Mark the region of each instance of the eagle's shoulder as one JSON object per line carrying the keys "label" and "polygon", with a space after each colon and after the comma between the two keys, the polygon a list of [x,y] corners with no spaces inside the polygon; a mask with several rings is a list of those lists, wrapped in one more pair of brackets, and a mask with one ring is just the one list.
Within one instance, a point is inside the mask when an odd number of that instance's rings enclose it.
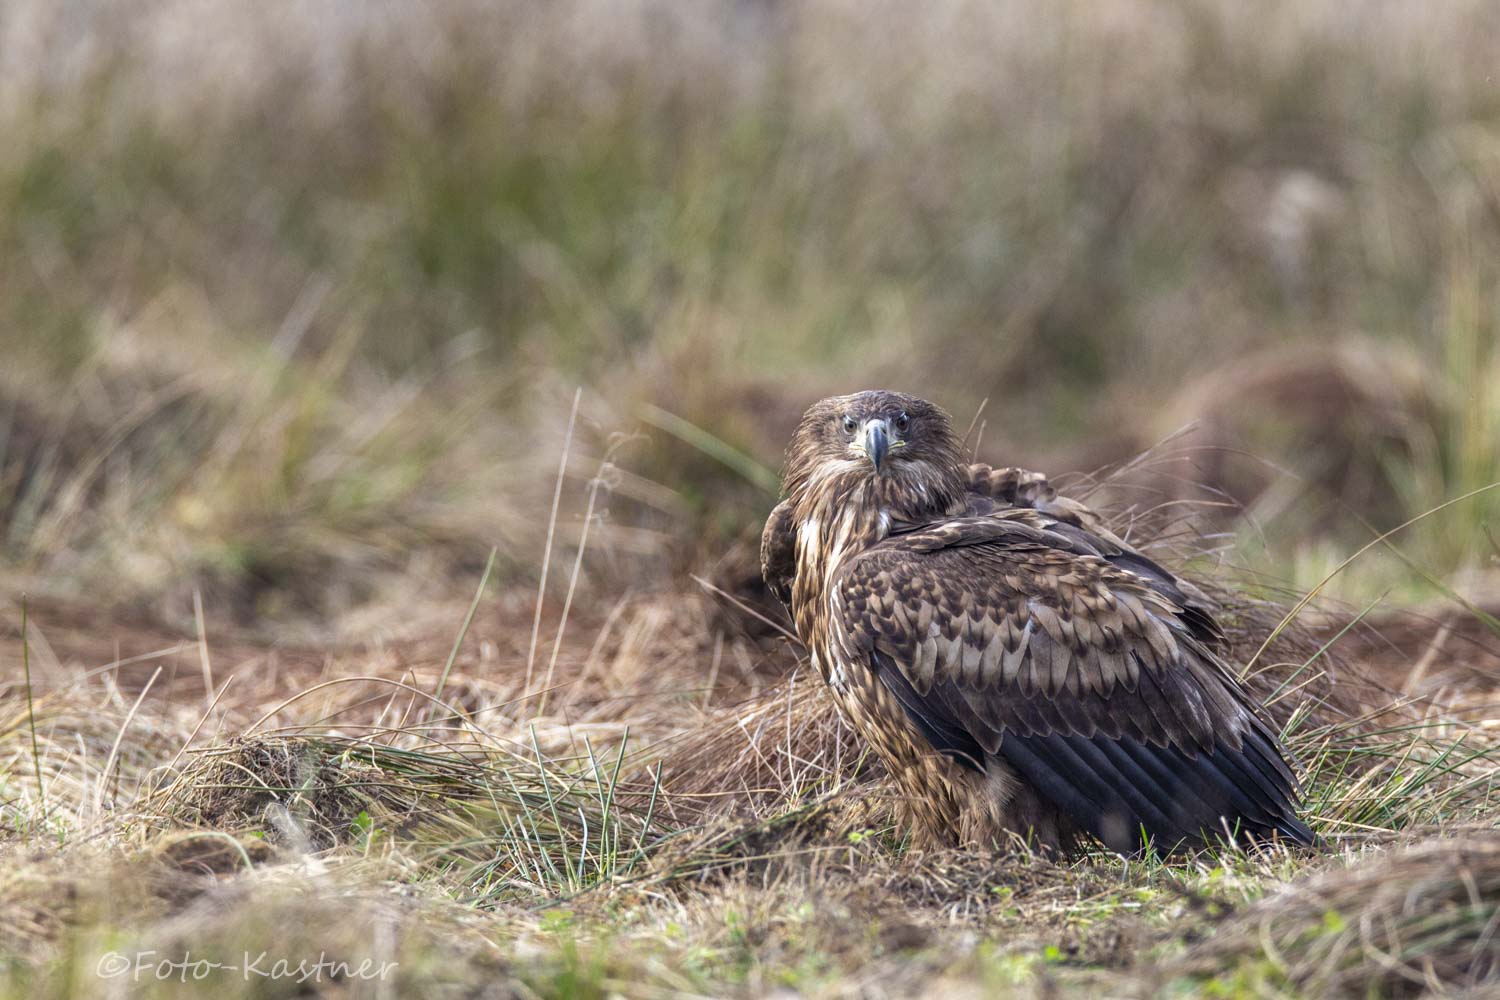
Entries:
{"label": "eagle's shoulder", "polygon": [[1016,467],[995,468],[987,464],[975,463],[966,467],[966,490],[970,493],[988,497],[1007,505],[1035,507],[1038,502],[1046,502],[1057,497],[1057,493],[1044,474]]}
{"label": "eagle's shoulder", "polygon": [[774,596],[785,606],[790,607],[792,589],[796,568],[796,529],[791,501],[784,500],[773,509],[767,520],[762,533],[761,548],[761,567],[763,579]]}
{"label": "eagle's shoulder", "polygon": [[990,509],[1013,507],[1035,509],[1061,521],[1115,541],[1106,519],[1081,502],[1061,494],[1044,474],[1017,467],[995,468],[981,462],[967,466],[965,498],[966,508],[971,512],[978,513]]}

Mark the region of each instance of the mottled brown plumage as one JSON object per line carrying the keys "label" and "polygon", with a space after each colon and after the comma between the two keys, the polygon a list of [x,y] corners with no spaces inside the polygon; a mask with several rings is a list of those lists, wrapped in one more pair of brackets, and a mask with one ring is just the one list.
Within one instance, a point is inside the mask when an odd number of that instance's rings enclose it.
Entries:
{"label": "mottled brown plumage", "polygon": [[1001,843],[1014,836],[1048,849],[1069,849],[1086,832],[1122,853],[1204,843],[1211,836],[1310,843],[1313,835],[1295,816],[1296,784],[1276,739],[1218,655],[1225,641],[1199,590],[1129,548],[1085,506],[1061,497],[1037,474],[965,463],[948,415],[928,402],[893,392],[866,392],[822,401],[809,408],[789,447],[784,499],[769,516],[762,542],[762,569],[769,587],[790,608],[797,630],[848,718],[886,763],[917,831],[938,842]]}

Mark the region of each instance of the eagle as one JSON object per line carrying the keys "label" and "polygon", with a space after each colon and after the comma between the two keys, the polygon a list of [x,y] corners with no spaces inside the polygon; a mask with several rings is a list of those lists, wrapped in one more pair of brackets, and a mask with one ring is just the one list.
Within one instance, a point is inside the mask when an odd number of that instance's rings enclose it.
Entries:
{"label": "eagle", "polygon": [[1204,592],[1123,543],[1088,507],[1058,495],[1039,474],[967,463],[949,414],[926,400],[898,392],[875,390],[821,400],[806,411],[788,447],[782,497],[763,529],[760,561],[767,585],[789,610],[799,637],[849,723],[885,765],[898,787],[907,825],[931,842],[1000,846],[1022,842],[1042,851],[1070,854],[1093,837],[1119,854],[1162,853],[1219,842],[1313,844],[1315,835],[1295,814],[1300,792],[1279,740],[1226,663],[1227,641]]}

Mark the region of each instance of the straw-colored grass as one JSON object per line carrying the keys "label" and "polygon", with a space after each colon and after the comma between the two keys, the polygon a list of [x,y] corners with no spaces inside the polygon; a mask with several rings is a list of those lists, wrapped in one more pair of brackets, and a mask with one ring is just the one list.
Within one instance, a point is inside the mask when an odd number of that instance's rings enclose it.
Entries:
{"label": "straw-colored grass", "polygon": [[[257,948],[289,947],[284,921],[330,919],[342,929],[325,940],[342,956],[368,956],[338,915],[381,885],[421,893],[385,920],[404,932],[379,955],[408,965],[409,989],[436,974],[407,957],[440,926],[476,928],[482,941],[456,959],[471,978],[497,943],[542,929],[544,943],[506,977],[599,990],[641,977],[665,992],[767,987],[769,970],[807,989],[876,984],[865,964],[917,989],[921,970],[959,982],[1080,985],[1107,971],[1130,990],[1141,989],[1205,908],[1221,917],[1301,872],[1380,852],[1392,840],[1495,821],[1496,744],[1491,726],[1450,713],[1439,698],[1402,696],[1339,651],[1361,616],[1323,607],[1308,621],[1283,622],[1287,604],[1238,598],[1223,575],[1216,584],[1234,649],[1243,662],[1265,647],[1249,682],[1284,729],[1307,788],[1309,819],[1327,841],[1327,854],[1204,855],[1161,862],[1125,862],[1101,852],[1065,866],[1026,854],[916,853],[905,845],[889,787],[764,604],[696,583],[675,601],[638,597],[577,644],[589,655],[558,655],[551,715],[535,715],[521,678],[483,687],[490,629],[510,627],[452,605],[459,642],[445,653],[440,637],[392,656],[341,652],[289,698],[248,686],[242,703],[230,678],[205,712],[196,664],[171,684],[137,675],[138,699],[118,689],[109,670],[25,704],[25,688],[12,689],[8,818],[17,870],[0,896],[12,916],[7,948],[29,962],[12,982],[67,992],[111,940],[141,947],[185,941],[221,956],[243,939]],[[1219,986],[1320,985],[1326,946],[1287,930],[1312,958],[1249,954],[1227,980],[1194,950],[1170,974]],[[711,600],[730,606],[761,682],[701,688],[705,648],[688,640]],[[1339,983],[1396,974],[1374,968],[1377,944],[1361,938],[1360,950],[1334,942]],[[1428,973],[1441,983],[1486,976],[1442,953]],[[182,923],[205,905],[220,917],[201,938]],[[279,887],[305,870],[317,874],[290,900]],[[654,945],[639,937],[649,925],[678,929]],[[1182,527],[1159,534],[1180,549],[1188,540]],[[1222,948],[1244,948],[1239,931],[1226,930]],[[690,954],[694,971],[667,973]],[[1248,913],[1275,913],[1275,896]]]}

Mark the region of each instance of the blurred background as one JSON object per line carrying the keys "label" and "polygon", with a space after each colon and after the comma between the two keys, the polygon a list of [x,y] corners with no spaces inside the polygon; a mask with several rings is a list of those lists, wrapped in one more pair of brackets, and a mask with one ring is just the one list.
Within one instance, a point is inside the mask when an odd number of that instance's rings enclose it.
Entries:
{"label": "blurred background", "polygon": [[[1294,587],[1310,587],[1382,531],[1500,478],[1500,5],[1311,0],[1270,10],[1229,0],[929,4],[818,2],[284,3],[7,0],[0,12],[0,573],[7,587],[192,626],[195,596],[237,628],[303,635],[367,634],[402,610],[469,594],[493,545],[500,583],[535,588],[560,466],[556,551],[572,556],[589,532],[579,604],[610,589],[670,587],[752,545],[774,498],[781,451],[803,407],[820,396],[882,385],[922,394],[950,409],[983,460],[1064,474],[1148,456],[1146,507],[1194,499],[1227,558]],[[1332,581],[1339,597],[1417,602],[1455,591],[1481,601],[1496,561],[1497,492],[1465,500],[1417,522]]]}

